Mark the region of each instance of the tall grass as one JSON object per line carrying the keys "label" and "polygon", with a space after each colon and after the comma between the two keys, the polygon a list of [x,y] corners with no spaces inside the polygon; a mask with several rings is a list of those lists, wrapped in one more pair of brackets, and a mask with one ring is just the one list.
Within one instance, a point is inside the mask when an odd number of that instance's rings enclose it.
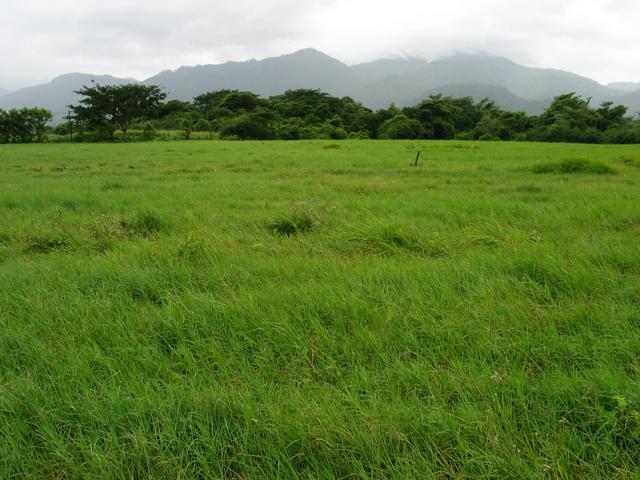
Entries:
{"label": "tall grass", "polygon": [[[339,148],[318,142],[162,142],[141,144],[8,146],[0,148],[0,478],[634,478],[640,468],[640,205],[637,200],[640,170],[617,160],[634,156],[633,147],[457,142],[340,142]],[[532,170],[539,162],[559,162],[569,157],[617,165],[618,175],[535,175]],[[425,162],[417,169],[408,165],[420,149]]]}

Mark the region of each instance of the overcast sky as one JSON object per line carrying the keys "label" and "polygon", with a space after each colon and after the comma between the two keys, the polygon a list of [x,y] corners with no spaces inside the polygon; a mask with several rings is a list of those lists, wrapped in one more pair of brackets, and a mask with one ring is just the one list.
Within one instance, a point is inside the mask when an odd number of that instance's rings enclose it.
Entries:
{"label": "overcast sky", "polygon": [[187,65],[213,63],[279,55],[312,46],[349,64],[395,55],[408,55],[433,59],[459,51],[483,51],[504,56],[529,66],[562,68],[605,82],[623,80],[640,81],[640,0],[383,0],[170,0],[0,0],[0,87],[13,88],[50,79],[60,74],[74,72],[105,74],[143,79],[162,70]]}

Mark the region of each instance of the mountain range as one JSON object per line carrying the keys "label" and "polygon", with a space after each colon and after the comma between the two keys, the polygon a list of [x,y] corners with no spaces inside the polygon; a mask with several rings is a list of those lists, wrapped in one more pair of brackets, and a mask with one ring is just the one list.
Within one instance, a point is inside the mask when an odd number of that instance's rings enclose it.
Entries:
{"label": "mountain range", "polygon": [[[640,109],[640,83],[622,82],[603,85],[591,79],[562,70],[526,67],[504,58],[487,54],[459,55],[433,61],[411,58],[391,58],[350,66],[314,49],[304,49],[291,54],[259,60],[211,65],[184,66],[175,70],[167,70],[140,82],[162,86],[170,99],[190,100],[195,96],[210,90],[231,89],[248,90],[265,97],[282,93],[287,90],[300,88],[319,89],[337,96],[349,96],[372,108],[383,108],[394,102],[398,106],[412,105],[431,95],[439,93],[456,96],[470,96],[477,100],[488,97],[505,109],[537,114],[544,110],[554,96],[569,92],[592,98],[592,105],[607,100],[628,106],[632,114]],[[47,84],[26,88],[0,96],[0,108],[38,106],[51,109],[58,120],[67,113],[67,105],[77,102],[78,96],[72,92],[85,85],[98,84],[124,84],[138,81],[133,79],[75,73],[58,77]]]}

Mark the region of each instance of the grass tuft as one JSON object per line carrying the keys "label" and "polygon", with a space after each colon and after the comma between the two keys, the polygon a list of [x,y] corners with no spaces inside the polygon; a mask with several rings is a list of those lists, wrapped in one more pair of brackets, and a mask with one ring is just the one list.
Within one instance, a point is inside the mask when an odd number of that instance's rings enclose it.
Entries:
{"label": "grass tuft", "polygon": [[54,251],[68,251],[71,249],[73,241],[69,236],[61,232],[49,231],[51,232],[44,232],[28,234],[23,238],[24,250],[27,253],[48,253]]}
{"label": "grass tuft", "polygon": [[622,155],[618,157],[617,161],[625,165],[626,166],[636,168],[640,168],[640,158],[627,155]]}
{"label": "grass tuft", "polygon": [[268,229],[273,233],[285,236],[291,236],[312,231],[315,227],[317,223],[313,216],[305,212],[295,212],[288,215],[278,217],[268,224]]}
{"label": "grass tuft", "polygon": [[123,182],[119,181],[110,181],[105,183],[101,186],[101,190],[106,191],[113,191],[122,190],[126,188],[125,184]]}
{"label": "grass tuft", "polygon": [[615,174],[616,170],[601,161],[589,160],[582,158],[571,158],[558,161],[538,164],[533,167],[532,172],[540,174],[550,173],[561,174],[596,174],[600,175],[611,174]]}
{"label": "grass tuft", "polygon": [[168,225],[163,216],[153,211],[144,211],[136,214],[128,220],[121,221],[121,226],[132,234],[138,236],[146,238],[151,237],[168,228]]}
{"label": "grass tuft", "polygon": [[427,236],[414,226],[406,226],[398,224],[391,224],[353,235],[348,238],[349,249],[352,253],[385,256],[389,256],[406,253],[430,257],[440,257],[450,254],[451,250],[445,240],[437,233]]}

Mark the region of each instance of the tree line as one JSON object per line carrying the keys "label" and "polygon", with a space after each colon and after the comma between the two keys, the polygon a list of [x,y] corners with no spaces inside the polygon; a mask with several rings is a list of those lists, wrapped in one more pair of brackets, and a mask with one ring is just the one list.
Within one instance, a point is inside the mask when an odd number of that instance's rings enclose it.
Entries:
{"label": "tree line", "polygon": [[[124,140],[128,139],[153,140],[160,132],[174,131],[187,140],[197,131],[209,138],[250,140],[347,139],[451,139],[594,143],[640,143],[640,121],[629,116],[626,107],[607,102],[595,107],[590,101],[572,92],[558,96],[540,116],[503,110],[488,98],[477,102],[470,97],[457,98],[440,95],[431,96],[414,106],[401,108],[394,105],[375,111],[348,97],[338,98],[318,90],[301,89],[266,98],[247,91],[227,90],[207,92],[188,102],[176,100],[165,101],[166,95],[158,86],[131,85],[85,87],[77,92],[81,97],[77,105],[70,106],[70,114],[65,123],[56,127],[55,133],[80,141]],[[34,134],[29,139],[41,139],[43,134]]]}

